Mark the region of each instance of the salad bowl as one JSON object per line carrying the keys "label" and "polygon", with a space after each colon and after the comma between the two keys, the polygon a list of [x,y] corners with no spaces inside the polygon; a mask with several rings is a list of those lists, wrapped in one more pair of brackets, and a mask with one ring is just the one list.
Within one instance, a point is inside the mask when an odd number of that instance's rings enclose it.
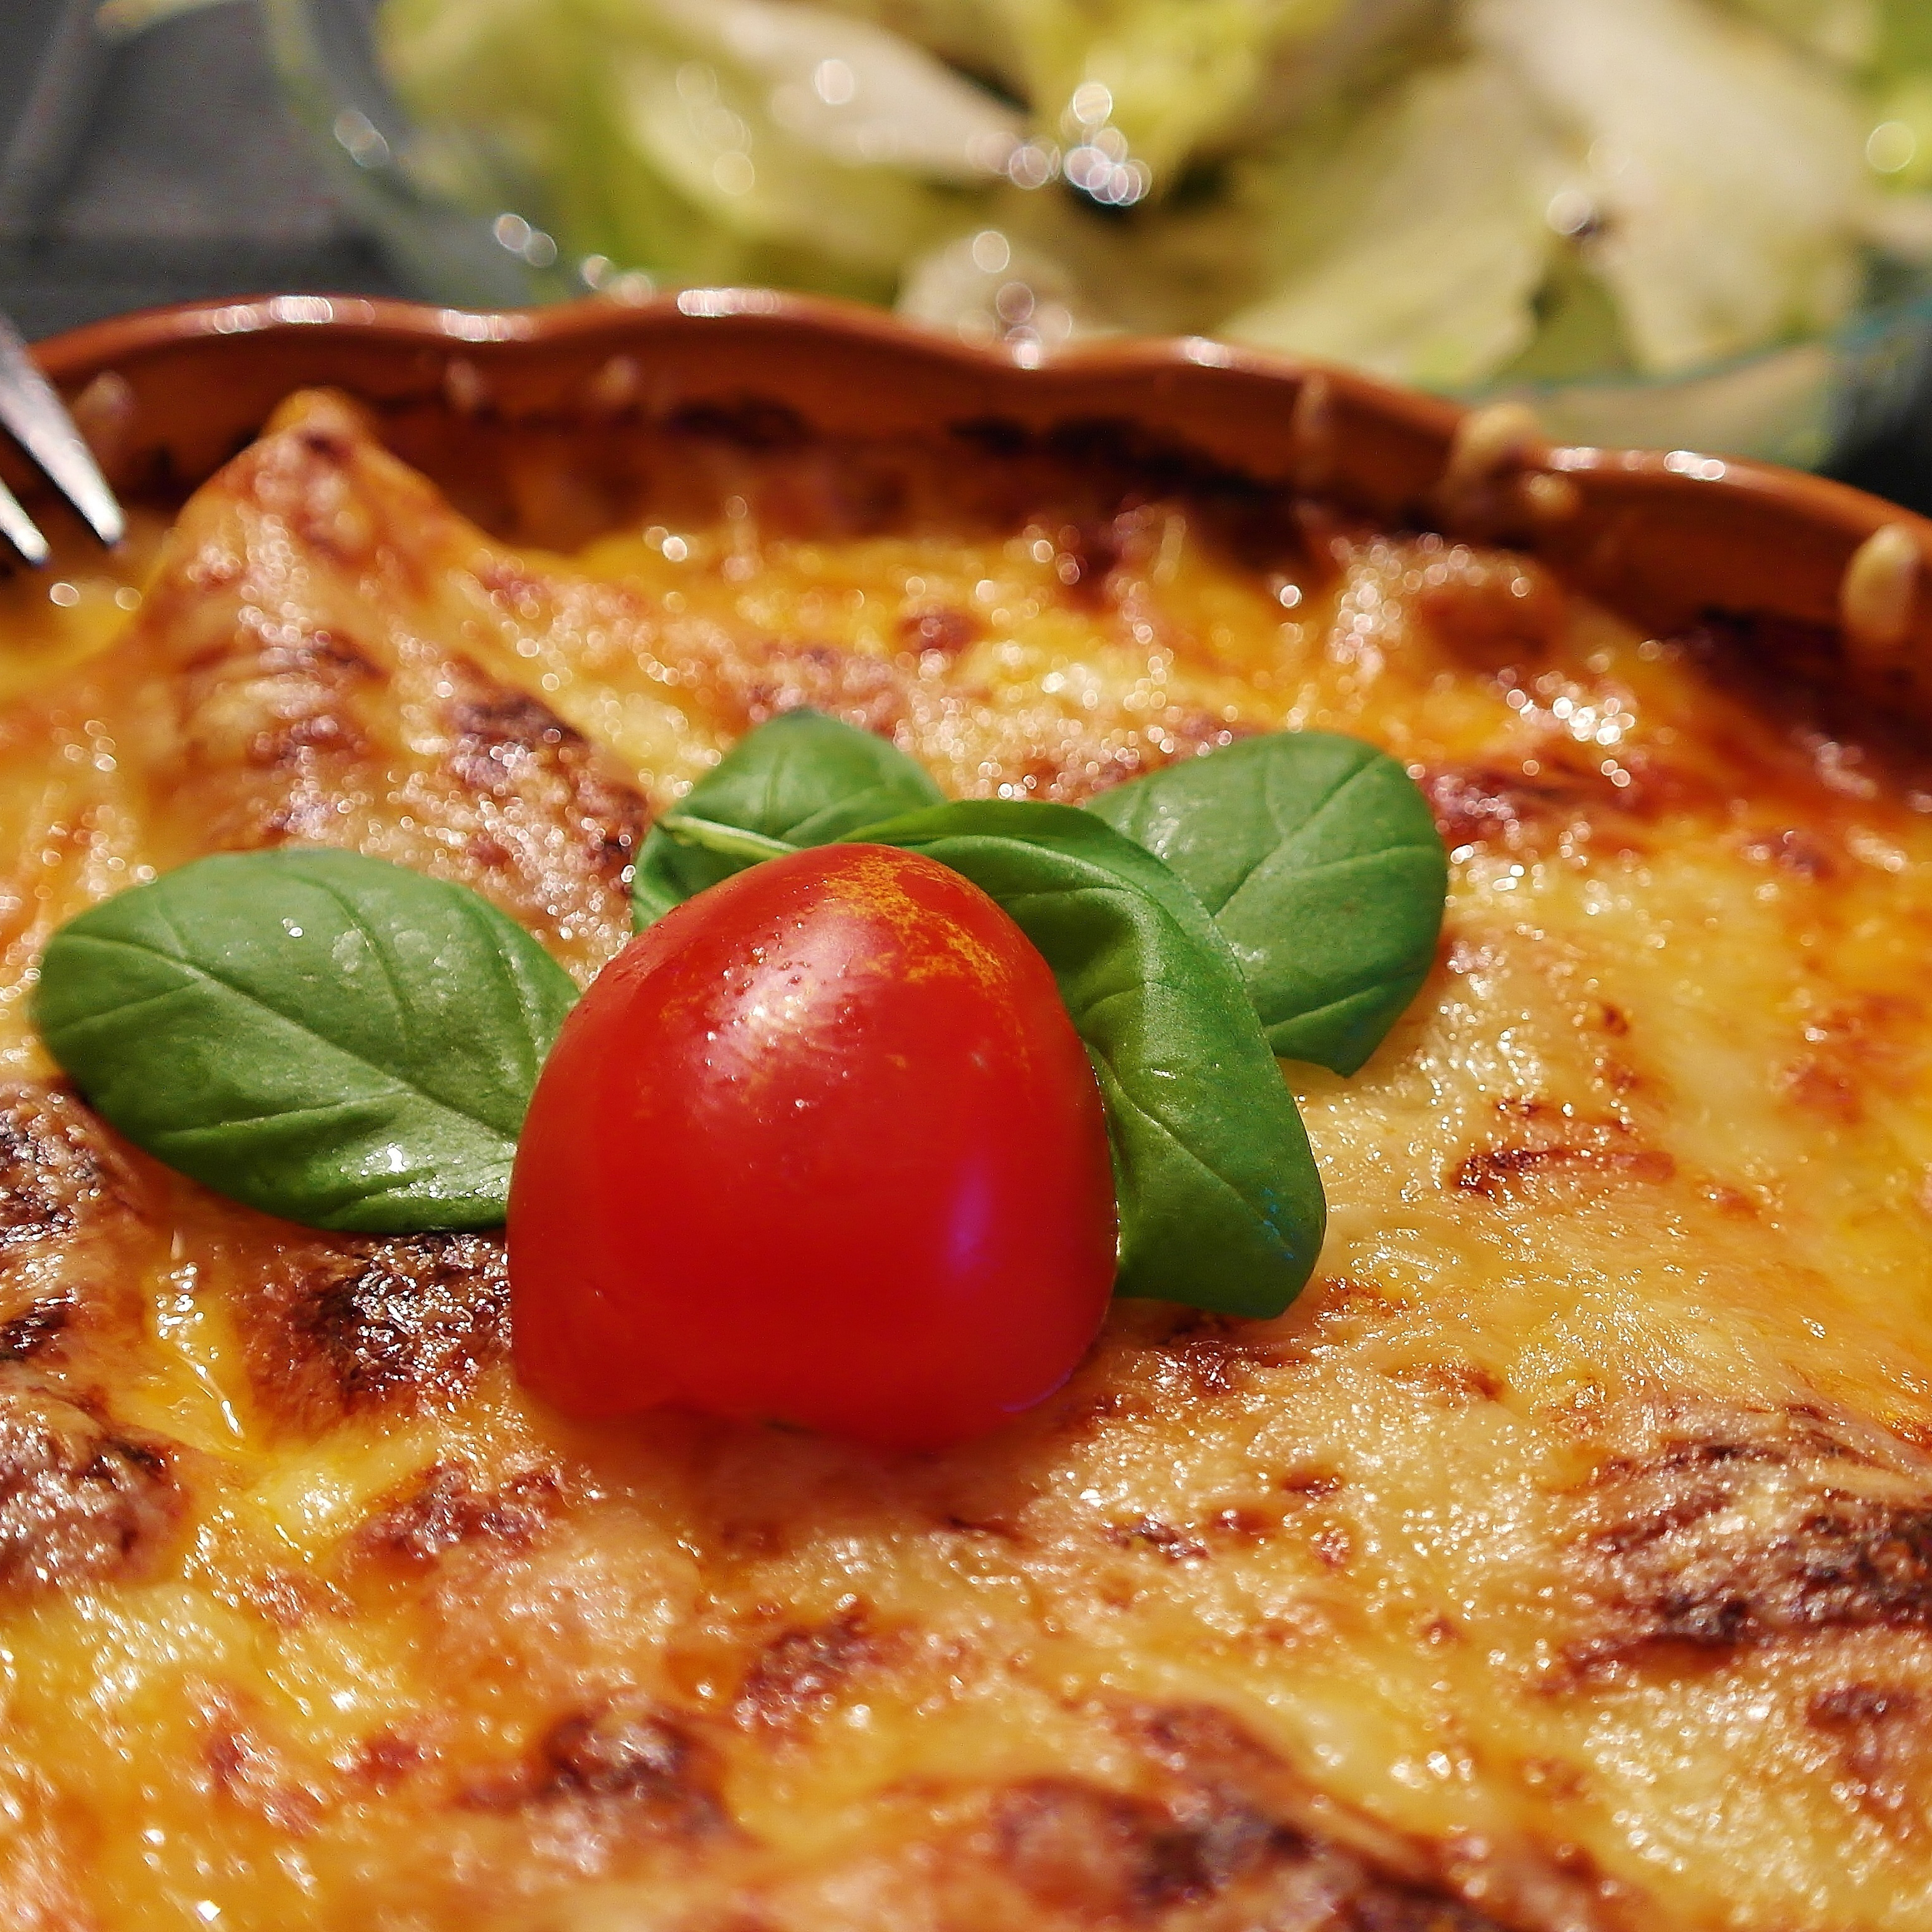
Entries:
{"label": "salad bowl", "polygon": [[[528,114],[463,115],[458,81],[418,82],[408,105],[393,79],[382,0],[268,0],[277,64],[288,98],[320,160],[377,238],[404,284],[423,298],[469,305],[546,303],[602,291],[634,296],[689,282],[754,280],[890,302],[908,318],[974,340],[1000,339],[1025,360],[1078,333],[1222,332],[1264,342],[1220,298],[1184,292],[1242,285],[1244,242],[1260,215],[1250,208],[1193,242],[1131,242],[1123,208],[1084,218],[1054,216],[1038,243],[1027,241],[1024,209],[1010,236],[996,224],[911,268],[884,257],[860,268],[728,226],[722,204],[693,226],[685,215],[654,241],[649,220],[584,253],[581,184],[565,194],[531,161]],[[1840,468],[1911,427],[1932,391],[1932,296],[1921,261],[1924,210],[1912,204],[1872,220],[1881,243],[1820,274],[1826,284],[1860,281],[1858,297],[1824,324],[1764,322],[1745,346],[1673,356],[1669,369],[1635,370],[1568,342],[1586,322],[1564,321],[1562,273],[1537,298],[1538,315],[1554,303],[1529,351],[1514,361],[1450,346],[1413,350],[1400,377],[1469,403],[1515,400],[1534,410],[1551,440],[1567,443],[1694,448],[1812,468]],[[1437,244],[1423,232],[1390,238],[1379,268],[1360,270],[1362,313],[1337,333],[1340,308],[1318,331],[1328,360],[1359,340],[1362,361],[1382,369],[1378,304],[1413,305],[1398,286]],[[1067,272],[1070,261],[1091,278],[1146,286],[1114,316],[1088,312]],[[1425,4],[1361,4],[1368,72],[1376,34],[1415,32]],[[1549,223],[1587,244],[1600,218],[1576,212],[1595,190],[1568,184],[1552,194]],[[812,175],[804,198],[831,210],[866,167]],[[960,140],[1011,148],[1024,128],[996,104],[986,126]],[[1402,176],[1351,220],[1372,231],[1397,190],[1413,200],[1423,182]],[[888,158],[904,133],[862,128],[856,136]],[[1882,161],[1886,136],[1911,144],[1903,122],[1886,122],[1872,140]],[[1606,138],[1592,146],[1591,166],[1623,167]],[[442,40],[432,21],[418,30],[432,66]],[[941,119],[955,109],[944,77],[929,111]],[[1720,312],[1732,298],[1715,284],[1695,299]],[[1469,143],[1481,147],[1482,102],[1472,100]],[[1443,220],[1481,223],[1482,211],[1445,206]],[[533,62],[544,44],[539,13],[528,8]],[[974,163],[946,192],[970,197]],[[1318,176],[1282,194],[1328,193]],[[612,209],[628,194],[621,170],[609,191]],[[1453,308],[1456,288],[1415,298]],[[1708,140],[1759,139],[1718,125]],[[688,80],[708,66],[699,59],[677,69]],[[587,150],[570,167],[597,176]],[[811,66],[804,43],[784,60]],[[1477,278],[1516,273],[1499,260]],[[686,103],[694,128],[710,110]],[[1251,290],[1243,316],[1263,314]],[[1500,323],[1469,322],[1473,339]],[[1022,142],[1007,174],[1033,152]],[[441,88],[434,110],[417,98]]]}

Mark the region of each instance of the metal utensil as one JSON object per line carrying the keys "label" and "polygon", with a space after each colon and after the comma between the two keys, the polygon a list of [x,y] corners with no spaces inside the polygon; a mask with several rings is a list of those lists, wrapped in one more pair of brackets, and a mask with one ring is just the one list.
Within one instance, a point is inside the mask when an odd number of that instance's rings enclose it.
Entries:
{"label": "metal utensil", "polygon": [[[125,534],[125,520],[121,507],[58,396],[34,363],[22,336],[4,315],[0,314],[0,422],[104,544],[114,546]],[[29,565],[44,566],[50,555],[48,542],[16,497],[0,482],[0,534]]]}

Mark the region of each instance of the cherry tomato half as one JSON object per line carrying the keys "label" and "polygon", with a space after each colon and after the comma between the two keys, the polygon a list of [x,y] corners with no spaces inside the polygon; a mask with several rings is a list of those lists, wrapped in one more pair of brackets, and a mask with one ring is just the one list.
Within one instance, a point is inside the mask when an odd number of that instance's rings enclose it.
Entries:
{"label": "cherry tomato half", "polygon": [[673,1402],[717,1415],[790,1422],[894,1448],[940,1447],[981,1433],[1049,1394],[1076,1365],[1103,1318],[1115,1267],[1116,1207],[1097,1082],[1044,962],[1004,910],[963,878],[920,855],[861,844],[816,848],[760,864],[690,899],[625,946],[572,1011],[538,1083],[514,1166],[508,1221],[516,1364],[530,1385],[572,1413],[599,1417]]}

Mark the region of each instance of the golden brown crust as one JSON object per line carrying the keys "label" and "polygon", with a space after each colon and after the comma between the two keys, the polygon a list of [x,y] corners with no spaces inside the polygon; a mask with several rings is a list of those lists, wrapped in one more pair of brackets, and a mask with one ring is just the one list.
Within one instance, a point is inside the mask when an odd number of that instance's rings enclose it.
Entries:
{"label": "golden brown crust", "polygon": [[508,1282],[502,1242],[496,1236],[457,1234],[392,1238],[300,1240],[281,1244],[249,1283],[238,1314],[255,1396],[265,1411],[292,1429],[314,1431],[360,1412],[447,1408],[460,1400],[486,1370],[503,1359],[508,1345]]}
{"label": "golden brown crust", "polygon": [[[1930,1326],[1931,799],[1907,745],[1846,710],[1814,636],[1636,637],[1509,554],[1363,529],[1322,508],[1089,442],[840,452],[765,419],[642,425],[608,474],[539,425],[507,476],[477,472],[506,518],[607,540],[578,562],[510,551],[466,524],[336,400],[308,398],[188,506],[129,638],[1,712],[0,1045],[0,1448],[10,1762],[0,1766],[0,1916],[122,1932],[182,1901],[196,1922],[727,1932],[1915,1932],[1932,1919]],[[130,880],[220,846],[320,838],[477,885],[586,976],[626,935],[623,876],[643,828],[748,723],[803,700],[891,733],[955,794],[1079,797],[1169,757],[1282,726],[1355,730],[1390,748],[1435,798],[1456,877],[1438,968],[1386,1046],[1351,1081],[1292,1067],[1333,1210],[1316,1281],[1274,1324],[1124,1305],[1066,1390],[978,1445],[914,1460],[668,1413],[580,1426],[530,1400],[507,1371],[507,1268],[494,1237],[326,1238],[233,1209],[123,1150],[46,1073],[21,1017],[38,950],[58,920]],[[1796,665],[1797,689],[1769,690],[1756,653]]]}
{"label": "golden brown crust", "polygon": [[143,678],[134,710],[148,782],[200,850],[233,850],[291,842],[355,846],[476,886],[576,962],[606,958],[628,931],[628,866],[648,816],[641,795],[618,764],[562,723],[537,695],[490,675],[453,638],[437,608],[437,569],[457,563],[472,537],[426,485],[379,448],[356,413],[338,399],[314,396],[294,404],[190,507],[120,657],[99,674],[107,686]]}
{"label": "golden brown crust", "polygon": [[1636,1658],[1671,1645],[1710,1650],[1768,1643],[1824,1629],[1932,1629],[1932,1470],[1898,1446],[1862,1451],[1838,1438],[1814,1413],[1754,1412],[1716,1403],[1678,1404],[1617,1416],[1605,1433],[1621,1450],[1591,1477],[1571,1564],[1577,1587],[1601,1606],[1602,1627],[1570,1647],[1572,1657],[1589,1664]]}
{"label": "golden brown crust", "polygon": [[0,1355],[16,1361],[44,1352],[76,1322],[102,1323],[128,1314],[130,1298],[128,1276],[148,1242],[156,1204],[128,1154],[92,1112],[64,1087],[37,1082],[0,1082]]}
{"label": "golden brown crust", "polygon": [[408,1490],[362,1525],[354,1539],[355,1559],[406,1569],[425,1569],[458,1545],[481,1542],[514,1550],[529,1549],[566,1505],[556,1474],[545,1468],[515,1471],[494,1490],[478,1487],[475,1472],[462,1463],[434,1464],[414,1479]]}
{"label": "golden brown crust", "polygon": [[16,1595],[104,1581],[136,1581],[156,1573],[165,1559],[187,1508],[169,1445],[136,1432],[118,1430],[51,1391],[8,1370],[11,1378],[0,1384],[0,1592]]}
{"label": "golden brown crust", "polygon": [[732,1827],[720,1796],[716,1756],[677,1718],[632,1698],[608,1701],[560,1718],[545,1731],[521,1763],[505,1777],[471,1784],[458,1795],[458,1804],[478,1810],[543,1814],[549,1823],[591,1838],[644,1836],[692,1841],[730,1834]]}

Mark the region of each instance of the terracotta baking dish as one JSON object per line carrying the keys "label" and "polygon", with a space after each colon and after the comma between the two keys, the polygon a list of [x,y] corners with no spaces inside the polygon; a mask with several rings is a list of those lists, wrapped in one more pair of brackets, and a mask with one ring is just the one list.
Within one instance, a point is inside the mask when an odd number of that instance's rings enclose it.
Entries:
{"label": "terracotta baking dish", "polygon": [[[0,1838],[0,1922],[742,1927],[1366,1925],[1463,1932],[1902,1924],[1932,1887],[1920,1797],[1932,1747],[1932,1405],[1925,1395],[1929,784],[1895,799],[1751,721],[1720,680],[1754,652],[1802,698],[1858,686],[1858,730],[1932,714],[1932,524],[1811,477],[1694,455],[1544,448],[1529,424],[1201,342],[1120,344],[1029,368],[854,310],[746,292],[494,316],[303,296],[138,316],[62,338],[41,351],[122,490],[166,511],[249,440],[291,391],[333,384],[370,408],[381,437],[503,537],[564,548],[680,490],[718,440],[774,454],[772,501],[889,527],[895,466],[970,490],[1086,482],[1204,494],[1215,542],[1263,493],[1304,492],[1268,542],[1423,528],[1523,546],[1662,638],[1706,631],[1711,652],[1652,651],[1640,752],[1680,735],[1627,806],[1598,739],[1517,727],[1492,673],[1430,634],[1342,723],[1376,730],[1443,689],[1414,769],[1468,839],[1440,970],[1408,1042],[1360,1079],[1296,1073],[1338,1212],[1322,1284],[1275,1328],[1144,1303],[1120,1311],[1065,1395],[958,1454],[905,1458],[701,1417],[567,1421],[500,1380],[507,1266],[488,1235],[344,1244],[186,1195],[140,1192],[119,1273],[144,1352],[50,1358],[76,1467],[169,1470],[80,1379],[160,1406],[214,1360],[249,1405],[177,1486],[198,1540],[185,1580],[102,1565],[27,1606],[8,1710],[32,1839]],[[398,558],[477,554],[468,532],[410,538],[413,490],[365,449],[296,432],[218,493],[130,634],[157,674],[110,650],[5,740],[58,863],[16,874],[61,906],[102,891],[84,810],[153,811],[157,856],[304,838],[280,806],[347,770],[381,796],[364,824],[448,842],[460,879],[549,888],[494,835],[572,822],[590,856],[561,877],[612,951],[628,927],[622,869],[662,768],[601,805],[597,749],[492,664],[514,651],[371,562],[387,522]],[[796,603],[756,618],[777,655],[691,652],[699,746],[746,728],[755,680],[819,649]],[[648,585],[609,662],[653,634],[683,640]],[[214,1342],[178,1345],[151,1311],[196,1307],[205,1280]],[[1109,623],[1070,597],[1052,612],[1070,638]],[[1924,730],[1882,774],[1922,784]],[[231,1415],[214,1373],[181,1413]]]}
{"label": "terracotta baking dish", "polygon": [[1718,610],[1845,628],[1853,674],[1919,696],[1919,664],[1932,664],[1932,593],[1918,590],[1932,561],[1932,524],[1844,486],[1788,470],[1690,454],[1540,447],[1529,424],[1503,411],[1468,412],[1356,376],[1193,340],[1111,344],[1024,368],[1005,354],[934,339],[857,307],[753,291],[691,291],[635,306],[596,302],[535,311],[484,314],[350,298],[286,297],[165,309],[99,323],[41,344],[36,353],[77,409],[118,487],[135,496],[178,496],[248,440],[283,396],[304,385],[337,385],[376,408],[398,450],[478,508],[478,464],[519,426],[539,422],[610,439],[628,421],[701,409],[851,439],[920,434],[1041,434],[1108,426],[1145,448],[1325,494],[1384,524],[1436,527],[1534,549],[1570,579],[1643,624],[1673,630]]}

